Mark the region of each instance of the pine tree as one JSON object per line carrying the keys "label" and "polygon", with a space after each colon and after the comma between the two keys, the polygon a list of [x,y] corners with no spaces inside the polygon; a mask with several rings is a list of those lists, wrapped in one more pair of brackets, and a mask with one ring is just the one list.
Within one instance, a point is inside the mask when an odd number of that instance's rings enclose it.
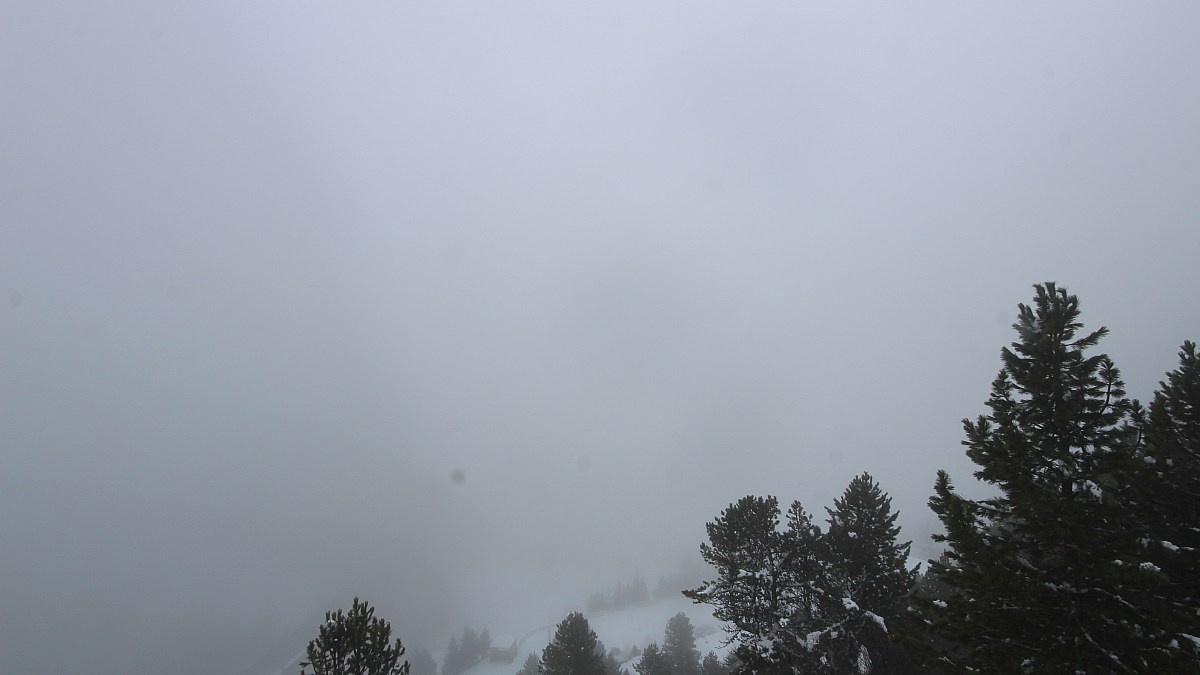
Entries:
{"label": "pine tree", "polygon": [[886,619],[894,618],[904,609],[907,597],[916,580],[917,568],[907,569],[911,542],[899,542],[900,528],[895,523],[899,514],[891,510],[891,499],[866,472],[852,479],[841,497],[834,500],[834,508],[827,510],[829,527],[827,537],[831,550],[848,581],[851,596],[860,607]]}
{"label": "pine tree", "polygon": [[604,671],[606,675],[621,675],[620,661],[617,656],[618,652],[616,648],[608,651],[603,642],[597,639],[595,649],[596,653],[600,656],[604,666]]}
{"label": "pine tree", "polygon": [[779,643],[792,671],[810,673],[849,672],[847,662],[857,660],[859,650],[857,631],[861,624],[858,608],[852,601],[843,571],[835,566],[827,538],[799,501],[794,501],[786,514],[786,530],[783,536],[786,564],[782,566],[780,578],[785,587],[784,602],[786,609],[782,623],[786,628],[781,634]]}
{"label": "pine tree", "polygon": [[701,555],[715,570],[718,576],[697,589],[682,592],[694,602],[712,604],[714,617],[729,624],[726,629],[737,646],[738,657],[747,669],[760,670],[785,662],[780,631],[786,623],[788,582],[785,567],[789,562],[789,552],[784,538],[779,531],[779,501],[774,497],[747,496],[726,508],[718,518],[706,525],[710,541],[701,545]]}
{"label": "pine tree", "polygon": [[443,675],[458,675],[481,661],[487,656],[490,645],[490,636],[486,628],[479,633],[469,627],[464,627],[461,637],[451,637],[443,663],[442,670]]}
{"label": "pine tree", "polygon": [[477,639],[474,645],[473,655],[473,665],[485,659],[488,655],[491,645],[491,637],[488,630],[485,628],[477,635]]}
{"label": "pine tree", "polygon": [[636,605],[643,604],[649,600],[650,596],[646,581],[638,574],[631,583],[629,590],[630,595],[629,599],[630,605]]}
{"label": "pine tree", "polygon": [[1165,636],[1181,645],[1179,651],[1166,651],[1159,667],[1185,671],[1189,668],[1200,670],[1196,643],[1187,637],[1200,635],[1200,360],[1194,343],[1186,341],[1179,352],[1180,366],[1167,375],[1153,399],[1145,425],[1145,447],[1138,463],[1138,480],[1129,493],[1142,534],[1138,542],[1146,558],[1142,563],[1157,570],[1160,582],[1132,602],[1143,609],[1142,614],[1156,617]]}
{"label": "pine tree", "polygon": [[587,604],[587,610],[590,612],[598,612],[613,608],[613,599],[610,593],[602,591],[598,591],[592,593],[589,597]]}
{"label": "pine tree", "polygon": [[374,608],[355,597],[350,612],[345,614],[340,609],[335,612],[326,612],[325,623],[320,627],[318,637],[309,642],[306,653],[308,661],[301,662],[301,675],[305,675],[307,667],[311,667],[314,675],[409,675],[409,663],[399,661],[406,651],[398,638],[392,645],[390,623],[374,617]]}
{"label": "pine tree", "polygon": [[410,675],[437,675],[437,665],[431,654],[424,648],[414,650],[410,659]]}
{"label": "pine tree", "polygon": [[542,674],[547,675],[605,675],[605,667],[602,656],[596,652],[597,638],[586,619],[581,613],[572,612],[557,627],[555,635],[549,645],[544,649],[542,659]]}
{"label": "pine tree", "polygon": [[667,662],[669,675],[700,675],[700,654],[695,644],[694,630],[690,620],[684,613],[680,612],[669,620],[665,629],[662,652]]}
{"label": "pine tree", "polygon": [[667,656],[659,647],[657,643],[652,642],[647,645],[637,663],[633,666],[638,675],[671,675],[671,667]]}
{"label": "pine tree", "polygon": [[968,456],[980,467],[974,476],[998,489],[998,497],[975,501],[957,495],[946,472],[939,472],[930,504],[946,531],[934,539],[948,545],[944,559],[930,563],[932,572],[950,591],[944,599],[919,601],[942,647],[941,662],[951,668],[995,672],[1154,672],[1155,653],[1164,647],[1161,634],[1128,603],[1155,581],[1135,559],[1133,523],[1121,496],[1125,484],[1137,469],[1132,461],[1138,450],[1136,403],[1127,399],[1117,368],[1105,354],[1087,354],[1108,332],[1103,328],[1079,337],[1079,300],[1051,282],[1037,285],[1033,306],[1020,305],[1015,328],[1020,339],[1002,351],[1003,367],[993,383],[986,416],[963,421]]}
{"label": "pine tree", "polygon": [[442,664],[442,675],[459,675],[462,671],[462,647],[457,637],[452,635],[448,644],[446,654]]}
{"label": "pine tree", "polygon": [[[701,545],[701,556],[716,570],[718,577],[683,594],[694,601],[714,605],[713,617],[728,623],[729,642],[735,642],[736,672],[873,673],[908,673],[913,669],[889,640],[886,621],[900,614],[915,580],[915,570],[906,569],[909,544],[897,542],[896,513],[891,512],[890,499],[866,473],[854,480],[830,513],[830,533],[824,534],[798,500],[790,505],[782,529],[777,498],[747,496],[727,508],[707,527],[710,541]],[[690,663],[695,665],[698,654],[693,649]]]}
{"label": "pine tree", "polygon": [[701,664],[701,671],[702,675],[730,675],[730,669],[718,658],[714,652],[708,652],[703,658]]}
{"label": "pine tree", "polygon": [[695,602],[714,605],[713,617],[728,623],[729,641],[737,643],[735,652],[740,671],[763,672],[828,672],[831,652],[843,646],[852,606],[846,603],[840,576],[830,566],[827,546],[821,531],[799,502],[793,502],[786,516],[786,529],[780,530],[777,498],[748,496],[724,510],[715,521],[707,525],[710,543],[701,544],[701,556],[715,568],[719,577],[683,594]]}
{"label": "pine tree", "polygon": [[618,657],[618,650],[615,648],[602,653],[602,657],[606,675],[622,675],[621,661]]}
{"label": "pine tree", "polygon": [[[899,649],[890,643],[888,627],[896,625],[907,605],[908,596],[916,581],[917,568],[907,568],[911,542],[899,542],[900,528],[895,523],[899,514],[891,510],[891,499],[866,472],[853,479],[831,509],[827,508],[829,529],[826,536],[834,567],[843,575],[849,597],[864,614],[866,620],[858,623],[857,637],[861,646],[867,649],[872,673],[903,672],[910,669]],[[861,659],[861,654],[853,654],[856,662]]]}
{"label": "pine tree", "polygon": [[540,671],[540,660],[536,653],[530,653],[527,657],[521,669],[518,671],[516,675],[538,675]]}

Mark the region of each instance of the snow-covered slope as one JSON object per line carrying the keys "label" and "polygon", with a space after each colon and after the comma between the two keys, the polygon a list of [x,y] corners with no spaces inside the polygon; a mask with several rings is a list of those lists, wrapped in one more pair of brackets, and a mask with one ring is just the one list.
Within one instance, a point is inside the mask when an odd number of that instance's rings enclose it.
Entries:
{"label": "snow-covered slope", "polygon": [[[631,651],[634,646],[641,648],[652,642],[662,644],[664,631],[668,620],[681,611],[691,620],[696,636],[696,644],[702,656],[712,650],[723,657],[729,649],[721,645],[725,635],[720,623],[712,617],[709,605],[696,605],[681,595],[676,597],[658,600],[632,608],[591,613],[585,613],[591,627],[607,650],[618,649],[625,669],[633,675]],[[506,626],[491,628],[492,634],[519,635],[517,654],[511,663],[486,660],[466,671],[465,675],[515,675],[531,652],[539,655],[553,637],[557,622],[519,632],[506,630]],[[500,646],[493,640],[493,646]]]}
{"label": "snow-covered slope", "polygon": [[[709,605],[696,605],[681,595],[655,600],[642,605],[625,609],[585,613],[591,627],[607,650],[618,649],[623,668],[631,675],[635,675],[632,667],[636,659],[631,657],[633,647],[643,648],[650,642],[662,643],[667,621],[681,611],[688,616],[693,626],[698,650],[702,656],[711,651],[723,658],[730,648],[721,645],[725,635],[720,623],[712,616]],[[542,626],[488,626],[493,647],[505,647],[502,643],[515,639],[518,644],[515,656],[511,662],[486,660],[467,670],[463,675],[515,675],[531,652],[539,656],[553,636],[558,623],[564,616]],[[286,675],[299,672],[299,662],[304,656],[302,649],[291,662],[269,675]],[[445,654],[435,654],[440,666],[440,659]]]}

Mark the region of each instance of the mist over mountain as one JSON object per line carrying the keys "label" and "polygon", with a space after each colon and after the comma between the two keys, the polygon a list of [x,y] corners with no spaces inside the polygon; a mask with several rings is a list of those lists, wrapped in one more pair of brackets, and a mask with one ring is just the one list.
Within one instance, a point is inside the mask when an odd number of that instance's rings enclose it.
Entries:
{"label": "mist over mountain", "polygon": [[0,6],[0,653],[12,673],[250,673],[300,652],[327,611],[367,597],[408,645],[434,647],[463,628],[558,621],[597,589],[639,573],[648,581],[699,560],[707,523],[746,494],[798,499],[819,515],[864,470],[880,481],[918,560],[938,557],[941,523],[928,504],[941,468],[967,499],[993,494],[964,452],[962,419],[979,416],[1031,285],[1055,279],[1083,298],[1086,322],[1111,329],[1102,348],[1119,364],[1130,396],[1148,401],[1185,340],[1200,335],[1193,290],[1200,286],[1200,126],[1198,6],[1190,3],[970,7],[944,1],[915,7],[671,2],[410,4],[33,2]]}

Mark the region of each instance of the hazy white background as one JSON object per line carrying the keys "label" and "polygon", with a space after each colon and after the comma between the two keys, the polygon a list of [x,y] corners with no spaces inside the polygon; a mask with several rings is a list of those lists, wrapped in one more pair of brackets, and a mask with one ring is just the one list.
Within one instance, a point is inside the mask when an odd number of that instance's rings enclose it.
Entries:
{"label": "hazy white background", "polygon": [[7,2],[0,3],[0,647],[6,672],[243,673],[268,652],[302,648],[324,610],[367,596],[409,645],[434,647],[465,623],[507,633],[506,621],[562,612],[637,570],[651,581],[697,553],[706,522],[743,494],[774,494],[820,513],[856,473],[869,470],[891,494],[917,554],[931,557],[935,520],[925,506],[937,468],[946,468],[972,494],[959,420],[980,414],[1018,303],[1030,299],[1032,283],[1054,279],[1082,297],[1087,323],[1113,329],[1103,347],[1122,367],[1132,395],[1147,399],[1184,339],[1200,339],[1200,123],[1200,6],[1190,2],[1129,3],[491,2]]}

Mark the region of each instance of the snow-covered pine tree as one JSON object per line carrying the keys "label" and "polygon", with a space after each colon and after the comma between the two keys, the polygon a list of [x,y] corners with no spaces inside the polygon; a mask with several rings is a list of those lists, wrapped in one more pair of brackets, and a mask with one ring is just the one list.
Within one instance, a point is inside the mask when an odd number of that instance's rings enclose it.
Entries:
{"label": "snow-covered pine tree", "polygon": [[723,510],[719,517],[706,525],[710,541],[701,545],[701,556],[717,573],[718,577],[682,594],[696,602],[713,605],[713,616],[726,624],[729,642],[736,643],[735,651],[740,670],[762,672],[791,672],[785,648],[787,618],[791,613],[789,565],[795,560],[788,541],[779,530],[779,506],[776,497],[747,496]]}
{"label": "snow-covered pine tree", "polygon": [[1155,618],[1168,645],[1177,644],[1179,649],[1165,649],[1158,665],[1163,671],[1200,672],[1199,647],[1194,636],[1200,636],[1200,360],[1195,343],[1184,342],[1179,355],[1180,365],[1162,382],[1152,401],[1145,427],[1145,448],[1136,464],[1138,478],[1128,495],[1143,535],[1138,542],[1146,559],[1141,563],[1156,569],[1160,582],[1129,602],[1142,609],[1142,615]]}
{"label": "snow-covered pine tree", "polygon": [[783,566],[781,577],[786,590],[784,603],[786,608],[780,642],[792,671],[812,674],[858,672],[850,663],[856,665],[859,651],[858,631],[861,626],[861,613],[850,598],[844,575],[834,562],[826,536],[799,501],[793,501],[785,517],[787,527],[783,535],[787,564]]}
{"label": "snow-covered pine tree", "polygon": [[715,569],[718,577],[682,594],[696,602],[712,604],[714,617],[726,623],[731,641],[736,642],[740,660],[750,669],[758,669],[781,658],[774,648],[781,620],[785,615],[783,603],[785,591],[782,570],[786,555],[783,539],[778,531],[779,519],[778,500],[774,497],[747,496],[728,506],[714,521],[706,524],[709,541],[700,545],[702,558]]}
{"label": "snow-covered pine tree", "polygon": [[845,574],[851,596],[860,607],[886,619],[894,617],[903,610],[917,575],[917,568],[907,568],[911,542],[899,542],[900,528],[895,524],[899,514],[891,510],[891,499],[867,472],[853,478],[841,497],[834,500],[834,508],[826,508],[828,526],[827,541],[837,564]]}
{"label": "snow-covered pine tree", "polygon": [[541,672],[545,675],[606,675],[603,656],[597,652],[597,636],[591,629],[587,620],[580,612],[573,612],[558,624],[554,637],[543,651],[541,663]]}
{"label": "snow-covered pine tree", "polygon": [[974,476],[998,489],[997,497],[971,501],[956,493],[946,472],[939,472],[930,505],[946,529],[934,539],[948,546],[944,559],[930,562],[933,574],[950,589],[945,598],[921,603],[941,651],[942,663],[952,669],[1002,673],[1087,672],[1156,672],[1152,665],[1162,635],[1128,602],[1155,581],[1133,556],[1131,518],[1120,492],[1133,469],[1137,446],[1136,403],[1127,399],[1118,370],[1107,355],[1087,353],[1108,333],[1104,328],[1080,336],[1079,301],[1050,281],[1037,287],[1033,306],[1020,305],[1015,328],[1020,339],[1002,351],[1003,366],[992,386],[988,415],[964,421],[966,454],[980,467]]}
{"label": "snow-covered pine tree", "polygon": [[843,576],[848,594],[864,615],[863,620],[854,626],[861,646],[868,649],[872,673],[907,671],[906,660],[889,639],[889,626],[894,626],[907,606],[908,597],[916,582],[917,568],[907,568],[911,542],[899,542],[900,529],[896,522],[899,513],[891,510],[891,499],[866,472],[852,479],[840,498],[835,499],[833,509],[827,508],[829,528],[826,537],[834,568]]}
{"label": "snow-covered pine tree", "polygon": [[831,654],[846,645],[847,628],[853,620],[854,604],[847,601],[840,574],[831,567],[824,536],[798,501],[793,503],[786,516],[786,529],[780,530],[777,498],[748,496],[727,507],[717,519],[707,525],[710,542],[701,545],[701,556],[715,568],[719,577],[683,594],[696,602],[714,605],[713,616],[728,623],[729,642],[734,642],[738,672],[822,673],[832,671]]}

